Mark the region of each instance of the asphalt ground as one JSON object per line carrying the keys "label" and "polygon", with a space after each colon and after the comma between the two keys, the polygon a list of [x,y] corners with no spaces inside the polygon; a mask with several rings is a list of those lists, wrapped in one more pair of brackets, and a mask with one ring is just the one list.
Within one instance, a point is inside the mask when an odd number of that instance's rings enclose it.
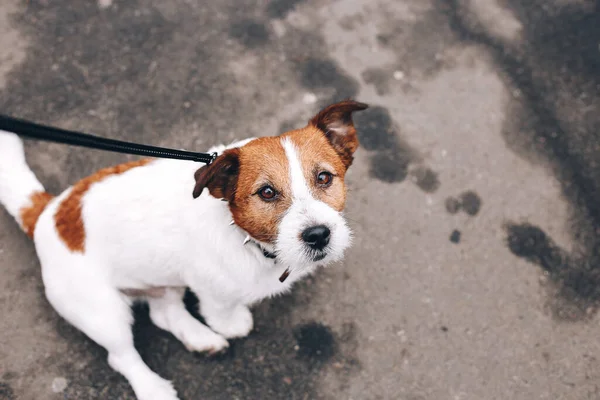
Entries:
{"label": "asphalt ground", "polygon": [[[272,1],[116,0],[106,9],[94,1],[4,0],[0,3],[0,112],[40,122],[114,138],[200,151],[219,143],[252,136],[274,135],[304,124],[322,105],[351,96],[372,106],[355,118],[362,146],[348,176],[350,191],[347,213],[357,239],[344,261],[299,284],[292,294],[263,302],[254,309],[256,328],[247,339],[234,341],[230,351],[216,360],[189,353],[175,338],[151,325],[145,307],[136,307],[135,342],[145,361],[162,376],[173,380],[182,399],[402,399],[406,400],[521,399],[600,399],[600,350],[598,340],[600,196],[600,2],[587,0],[276,0]],[[107,366],[105,351],[58,317],[46,301],[34,247],[3,209],[0,225],[0,399],[134,399],[127,382]],[[49,191],[57,193],[97,169],[136,157],[33,142],[27,144],[27,159]],[[187,296],[191,310],[196,299]]]}

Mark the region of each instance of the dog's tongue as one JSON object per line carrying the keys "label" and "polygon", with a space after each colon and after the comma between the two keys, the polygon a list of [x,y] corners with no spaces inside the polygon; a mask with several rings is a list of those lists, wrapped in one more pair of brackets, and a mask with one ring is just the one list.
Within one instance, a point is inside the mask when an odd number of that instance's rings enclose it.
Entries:
{"label": "dog's tongue", "polygon": [[280,277],[280,279],[279,277],[280,282],[284,282],[288,277],[290,273],[289,269],[290,268],[286,269]]}

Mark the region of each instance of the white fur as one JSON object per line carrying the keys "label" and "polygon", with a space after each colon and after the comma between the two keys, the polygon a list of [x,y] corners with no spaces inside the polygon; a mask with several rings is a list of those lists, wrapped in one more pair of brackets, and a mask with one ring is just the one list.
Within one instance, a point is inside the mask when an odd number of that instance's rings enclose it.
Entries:
{"label": "white fur", "polygon": [[[74,253],[68,249],[57,233],[54,216],[61,202],[69,193],[69,189],[52,201],[40,216],[35,230],[34,241],[41,264],[46,297],[60,315],[108,351],[109,364],[128,379],[139,400],[177,400],[177,395],[171,385],[148,368],[134,348],[131,329],[132,319],[130,305],[133,299],[122,293],[121,289],[167,288],[161,298],[148,298],[151,319],[159,327],[169,331],[190,350],[216,352],[228,347],[227,339],[247,335],[254,326],[249,306],[260,300],[289,290],[293,283],[316,268],[298,238],[303,229],[313,223],[327,224],[333,232],[327,256],[319,265],[338,259],[349,243],[349,230],[340,214],[313,198],[306,184],[295,149],[290,141],[284,141],[293,187],[293,205],[283,219],[276,246],[277,262],[265,257],[260,249],[252,243],[242,245],[247,233],[229,222],[233,219],[226,203],[211,196],[207,190],[197,199],[193,199],[194,173],[200,165],[192,162],[161,160],[107,178],[91,186],[83,198],[82,211],[86,236],[84,253]],[[21,141],[12,134],[0,133],[0,201],[18,221],[18,210],[29,203],[28,195],[43,188],[26,165]],[[182,300],[184,287],[189,287],[200,299],[200,311],[209,327],[194,319],[184,307]],[[220,152],[227,148],[243,146],[252,138],[227,146],[220,146],[210,150]],[[283,284],[278,279],[289,266],[293,272]]]}

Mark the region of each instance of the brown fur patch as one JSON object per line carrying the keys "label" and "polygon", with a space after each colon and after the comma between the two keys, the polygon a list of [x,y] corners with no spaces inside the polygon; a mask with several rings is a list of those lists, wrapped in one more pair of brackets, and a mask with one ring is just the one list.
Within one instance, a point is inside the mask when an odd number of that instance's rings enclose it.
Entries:
{"label": "brown fur patch", "polygon": [[58,234],[70,250],[74,252],[83,252],[85,245],[85,231],[84,222],[82,218],[82,206],[81,201],[84,195],[94,183],[100,182],[107,177],[112,175],[121,174],[133,168],[146,165],[153,160],[148,159],[141,160],[122,164],[100,170],[76,183],[67,197],[61,203],[58,208],[54,217]]}
{"label": "brown fur patch", "polygon": [[205,188],[209,190],[211,195],[217,198],[223,198],[231,202],[236,189],[239,167],[239,149],[235,148],[227,150],[210,165],[206,165],[198,169],[194,175],[196,182],[193,192],[193,197],[196,198],[200,196]]}
{"label": "brown fur patch", "polygon": [[31,206],[24,207],[20,210],[21,224],[23,229],[28,236],[33,239],[35,227],[39,218],[39,217],[49,202],[54,196],[46,192],[35,192],[30,196]]}
{"label": "brown fur patch", "polygon": [[[234,199],[229,205],[235,222],[254,238],[267,243],[272,243],[276,237],[280,220],[291,204],[292,200],[290,191],[291,183],[288,162],[280,137],[267,137],[254,140],[242,148],[239,155],[239,161],[240,167]],[[265,185],[271,185],[279,194],[279,199],[271,202],[265,202],[255,193]]]}

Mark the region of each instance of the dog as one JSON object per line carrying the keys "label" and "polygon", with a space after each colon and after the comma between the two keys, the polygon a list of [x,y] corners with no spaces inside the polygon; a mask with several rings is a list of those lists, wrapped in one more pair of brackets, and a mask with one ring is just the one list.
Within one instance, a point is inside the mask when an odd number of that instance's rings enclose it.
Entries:
{"label": "dog", "polygon": [[[55,197],[47,192],[27,165],[22,141],[12,133],[0,132],[0,201],[34,243],[41,266],[46,297],[58,314],[108,351],[108,364],[127,379],[139,400],[177,400],[177,394],[170,381],[161,378],[144,363],[133,344],[131,303],[135,301],[147,301],[151,319],[156,326],[171,333],[191,351],[217,353],[228,348],[228,339],[244,337],[253,330],[253,318],[249,307],[263,299],[289,291],[293,283],[314,272],[317,268],[340,260],[351,243],[351,232],[343,215],[347,192],[344,179],[359,144],[352,113],[366,109],[368,105],[352,100],[346,100],[325,107],[304,127],[275,136],[246,139],[227,146],[217,146],[209,151],[219,154],[209,165],[186,161],[145,159],[104,169],[83,179]],[[194,318],[185,308],[182,298],[187,287],[199,298],[199,311],[207,325]]]}

